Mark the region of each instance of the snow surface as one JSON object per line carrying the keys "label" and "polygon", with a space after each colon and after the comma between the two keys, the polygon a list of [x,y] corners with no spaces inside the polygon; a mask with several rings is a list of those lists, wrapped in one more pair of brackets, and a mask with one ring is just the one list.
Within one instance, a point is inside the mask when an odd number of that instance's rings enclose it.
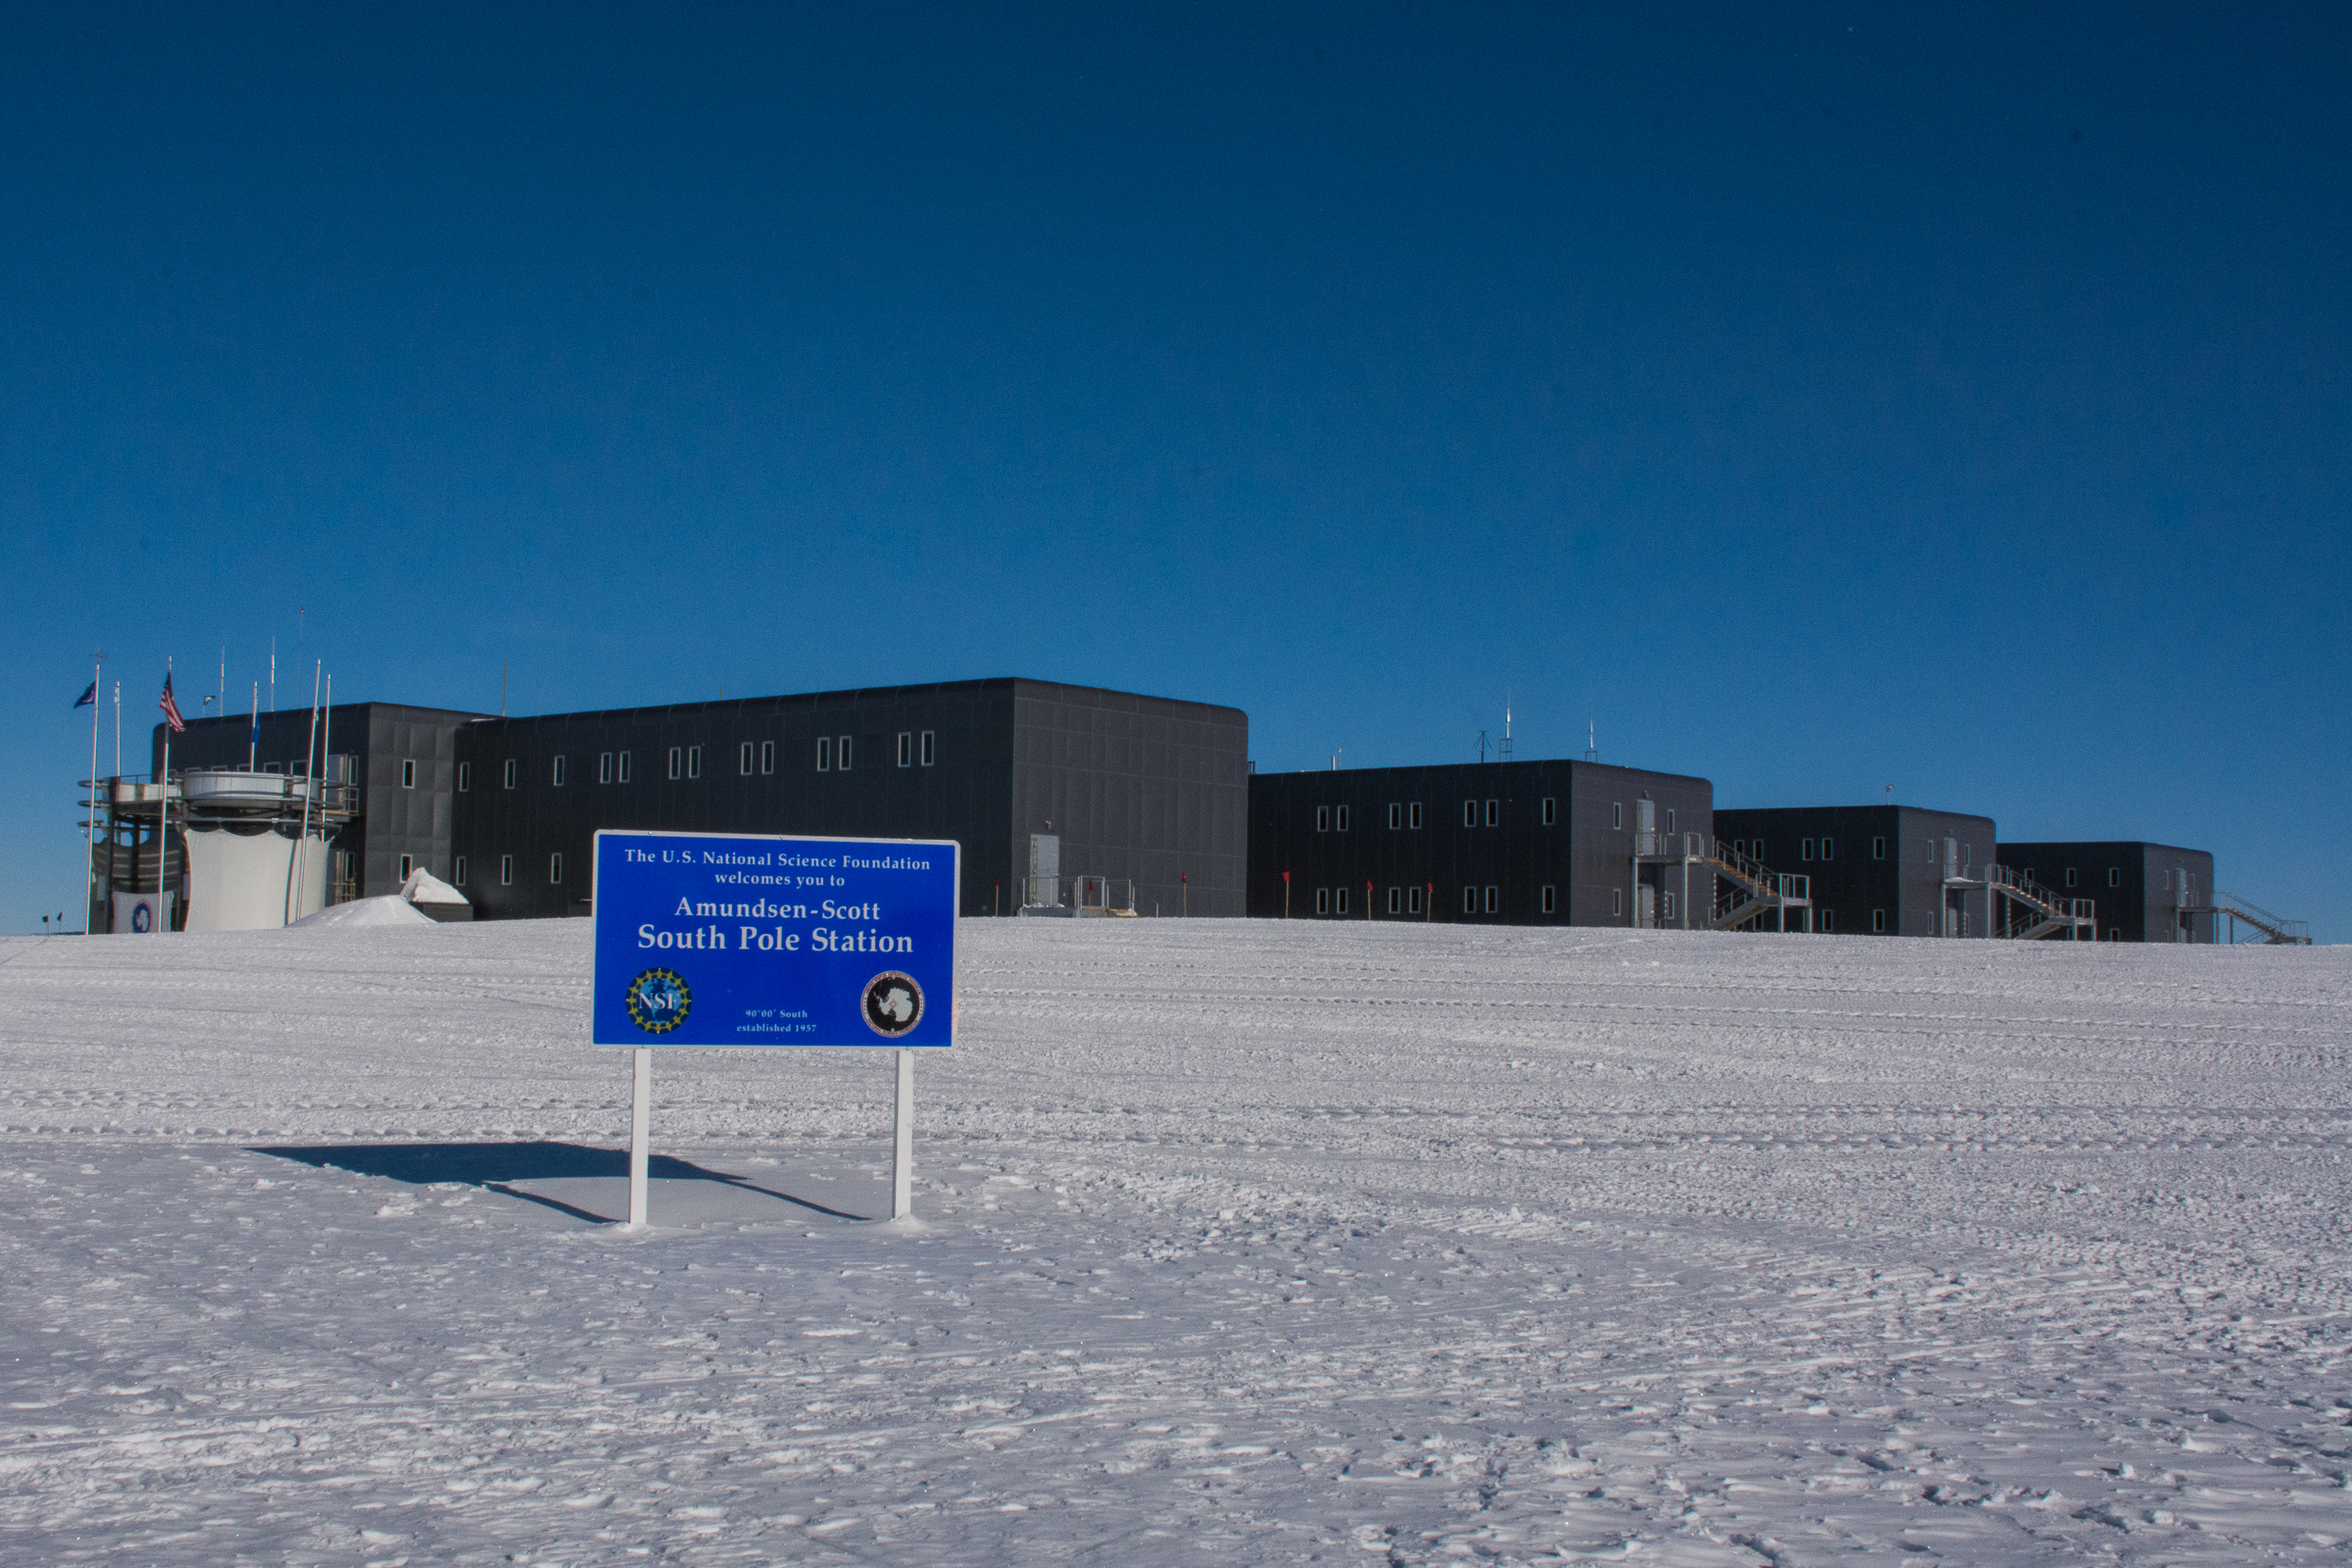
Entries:
{"label": "snow surface", "polygon": [[2343,1563],[2352,1547],[2346,1176],[2352,951],[2080,946],[1260,922],[966,921],[960,1047],[919,1060],[918,1227],[859,1223],[887,1205],[888,1054],[675,1050],[660,1054],[653,1231],[603,1223],[624,1208],[627,1054],[585,1047],[585,921],[0,942],[0,1562],[597,1563],[648,1560],[882,1564],[2017,1561]]}
{"label": "snow surface", "polygon": [[385,895],[328,906],[293,922],[287,929],[307,927],[340,927],[345,928],[428,925],[438,923],[420,911],[403,895]]}
{"label": "snow surface", "polygon": [[416,867],[412,872],[400,891],[399,897],[413,904],[468,905],[466,896],[422,867]]}

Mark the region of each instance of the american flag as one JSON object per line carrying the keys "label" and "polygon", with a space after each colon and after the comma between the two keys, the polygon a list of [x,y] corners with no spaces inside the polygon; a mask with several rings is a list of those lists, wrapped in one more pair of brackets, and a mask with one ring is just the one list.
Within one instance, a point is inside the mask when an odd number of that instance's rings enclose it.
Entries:
{"label": "american flag", "polygon": [[168,672],[159,705],[172,732],[184,731],[185,725],[173,694],[172,676]]}

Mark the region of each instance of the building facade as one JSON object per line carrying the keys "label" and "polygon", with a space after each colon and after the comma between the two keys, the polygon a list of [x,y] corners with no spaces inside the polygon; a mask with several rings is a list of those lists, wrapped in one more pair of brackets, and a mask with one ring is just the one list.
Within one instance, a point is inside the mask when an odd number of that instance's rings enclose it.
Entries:
{"label": "building facade", "polygon": [[1685,889],[1664,867],[1636,865],[1635,852],[1645,807],[1658,834],[1709,834],[1712,829],[1712,784],[1704,778],[1562,760],[1259,774],[1250,777],[1248,912],[1253,916],[1337,919],[1389,919],[1534,925],[1701,925],[1712,887]]}
{"label": "building facade", "polygon": [[1995,823],[1989,817],[1890,805],[1844,808],[1726,808],[1714,812],[1715,833],[1740,855],[1810,877],[1815,930],[1828,934],[1984,937],[1994,933],[1990,869],[1996,858]]}
{"label": "building facade", "polygon": [[592,838],[597,829],[952,839],[962,845],[963,914],[1015,913],[1033,833],[1057,837],[1063,870],[1132,883],[1139,907],[1175,912],[1188,897],[1194,914],[1240,914],[1247,831],[1248,716],[1236,709],[1008,678],[498,719],[470,726],[459,735],[454,779],[456,852],[441,875],[466,894],[483,918],[589,913]]}
{"label": "building facade", "polygon": [[2099,939],[2108,941],[2211,943],[2218,940],[2220,917],[2214,910],[2214,858],[2208,852],[2137,841],[2004,843],[1999,858],[2051,889],[2095,900]]}
{"label": "building facade", "polygon": [[[174,777],[189,769],[252,767],[262,772],[304,775],[307,756],[319,758],[318,770],[353,814],[331,845],[327,899],[335,903],[398,892],[411,870],[420,866],[444,877],[458,851],[455,805],[459,737],[478,724],[499,722],[494,715],[385,703],[360,703],[330,710],[315,734],[309,708],[189,720],[183,734],[171,736],[170,763]],[[151,771],[163,767],[166,728],[159,724],[153,733]]]}
{"label": "building facade", "polygon": [[[1015,677],[520,717],[365,703],[335,710],[321,753],[329,781],[348,784],[355,816],[334,845],[333,902],[395,892],[417,867],[460,888],[482,919],[591,913],[593,834],[600,829],[952,839],[962,846],[964,914],[1018,911],[1032,833],[1057,839],[1062,871],[1107,879],[1143,912],[1238,915],[1243,911],[1249,797],[1248,719],[1241,710]],[[256,742],[244,714],[197,721],[172,740],[172,768],[256,765],[266,771],[301,772],[312,722],[309,710],[261,714]]]}

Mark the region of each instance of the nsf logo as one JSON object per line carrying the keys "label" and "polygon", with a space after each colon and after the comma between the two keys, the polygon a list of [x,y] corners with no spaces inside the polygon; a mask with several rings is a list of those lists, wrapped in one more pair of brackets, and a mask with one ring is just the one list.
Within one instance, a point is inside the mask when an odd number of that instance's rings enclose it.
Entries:
{"label": "nsf logo", "polygon": [[685,979],[675,971],[665,968],[650,968],[637,975],[630,983],[625,996],[626,1008],[633,1023],[648,1034],[664,1034],[677,1028],[685,1021],[692,1007],[692,993]]}

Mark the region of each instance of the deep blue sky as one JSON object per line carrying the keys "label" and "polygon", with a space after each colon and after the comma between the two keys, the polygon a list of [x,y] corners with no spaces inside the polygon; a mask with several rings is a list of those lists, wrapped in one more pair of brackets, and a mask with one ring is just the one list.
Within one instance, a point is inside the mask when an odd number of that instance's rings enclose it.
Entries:
{"label": "deep blue sky", "polygon": [[1592,721],[1604,759],[1709,775],[1724,806],[1899,801],[1995,815],[2005,837],[2142,837],[2213,849],[2222,884],[2352,940],[2346,672],[2352,669],[2352,12],[2331,4],[2260,8],[1410,8],[707,9],[18,8],[0,51],[0,513],[12,581],[0,795],[0,929],[76,906],[87,650],[103,643],[143,733],[169,653],[192,710],[225,656],[235,707],[277,637],[287,705],[323,656],[338,696],[495,709],[505,661],[516,712],[1018,673],[1242,706],[1261,769],[1467,759],[1512,702],[1520,756],[1581,754]]}

